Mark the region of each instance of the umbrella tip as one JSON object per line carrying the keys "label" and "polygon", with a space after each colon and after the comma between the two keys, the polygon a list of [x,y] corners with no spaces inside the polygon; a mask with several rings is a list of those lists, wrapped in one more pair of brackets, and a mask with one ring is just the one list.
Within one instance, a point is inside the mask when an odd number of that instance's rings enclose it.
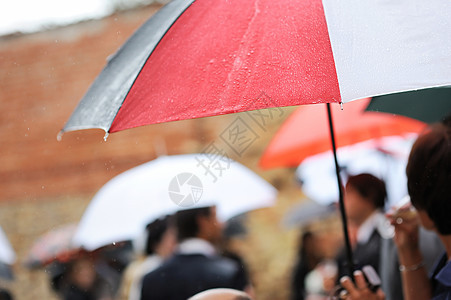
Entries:
{"label": "umbrella tip", "polygon": [[340,102],[340,107],[342,111],[343,109],[343,102]]}
{"label": "umbrella tip", "polygon": [[103,138],[105,142],[106,142],[109,135],[109,133],[107,132],[105,132],[104,138]]}

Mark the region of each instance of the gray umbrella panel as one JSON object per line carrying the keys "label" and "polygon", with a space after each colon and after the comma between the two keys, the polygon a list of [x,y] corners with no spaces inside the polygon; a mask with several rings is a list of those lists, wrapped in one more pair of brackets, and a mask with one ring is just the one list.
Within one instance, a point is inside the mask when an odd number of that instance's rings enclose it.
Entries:
{"label": "gray umbrella panel", "polygon": [[108,133],[110,126],[140,71],[148,58],[167,31],[178,18],[195,0],[174,0],[163,7],[132,35],[126,43],[108,60],[107,64],[86,93],[60,133],[71,131],[94,128],[102,129]]}

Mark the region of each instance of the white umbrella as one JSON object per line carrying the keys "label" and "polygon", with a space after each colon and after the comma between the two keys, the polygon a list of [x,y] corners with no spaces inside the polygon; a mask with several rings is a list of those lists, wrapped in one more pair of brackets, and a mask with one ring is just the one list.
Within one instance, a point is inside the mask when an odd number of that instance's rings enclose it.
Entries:
{"label": "white umbrella", "polygon": [[[405,173],[407,158],[416,135],[413,135],[408,138],[404,138],[397,136],[379,139],[339,148],[337,152],[338,154],[339,164],[342,169],[342,173],[345,183],[348,175],[356,175],[360,173],[369,173],[385,181],[387,190],[387,205],[390,206],[394,205],[407,195],[407,181]],[[310,157],[300,164],[296,172],[297,178],[301,183],[303,192],[307,197],[316,201],[322,204],[328,204],[338,201],[338,188],[336,182],[336,172],[331,151]]]}
{"label": "white umbrella", "polygon": [[240,164],[226,157],[210,154],[189,154],[185,155],[164,156],[129,170],[113,178],[102,187],[94,197],[83,215],[74,238],[74,243],[87,249],[92,250],[111,243],[136,239],[149,222],[166,214],[170,214],[182,209],[206,206],[217,205],[217,211],[219,219],[224,221],[232,217],[251,210],[273,205],[276,199],[277,193],[276,189],[252,171]]}
{"label": "white umbrella", "polygon": [[16,256],[14,251],[6,235],[1,227],[0,228],[0,262],[8,265],[12,265],[16,260]]}
{"label": "white umbrella", "polygon": [[337,208],[335,204],[324,205],[309,199],[307,199],[302,202],[291,208],[285,215],[282,221],[283,226],[290,228],[293,227],[302,227],[310,223],[315,220],[326,218],[338,212]]}

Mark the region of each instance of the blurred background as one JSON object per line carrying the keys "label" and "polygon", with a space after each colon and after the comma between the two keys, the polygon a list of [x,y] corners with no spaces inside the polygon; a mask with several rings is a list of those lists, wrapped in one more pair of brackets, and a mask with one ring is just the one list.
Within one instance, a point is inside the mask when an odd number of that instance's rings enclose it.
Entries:
{"label": "blurred background", "polygon": [[[1,9],[4,23],[10,20],[10,29],[5,25],[0,37],[0,101],[2,108],[0,112],[0,224],[17,257],[12,265],[14,280],[0,280],[1,286],[10,290],[16,299],[57,299],[50,286],[49,275],[42,269],[31,270],[24,265],[28,252],[37,238],[46,232],[65,224],[77,223],[94,195],[109,179],[126,170],[163,155],[201,152],[213,142],[220,142],[220,135],[239,115],[245,120],[245,113],[146,126],[113,134],[104,142],[104,132],[99,129],[65,133],[58,142],[57,135],[88,88],[105,64],[109,55],[113,54],[137,28],[162,6],[162,2],[115,1],[102,5],[102,11],[68,21],[55,20],[39,25],[29,23],[20,27],[13,27],[14,13],[38,12],[36,8],[25,2],[13,12],[5,7]],[[245,222],[247,234],[236,239],[234,246],[246,262],[259,299],[288,299],[291,273],[297,256],[298,239],[302,231],[296,226],[287,227],[282,224],[285,215],[303,200],[303,194],[295,180],[295,168],[264,171],[258,167],[258,161],[273,135],[295,108],[283,108],[278,116],[270,119],[264,129],[254,125],[257,136],[252,144],[238,156],[228,149],[229,156],[256,172],[280,191],[275,206],[250,212]],[[328,222],[314,220],[308,229],[318,232],[325,252],[332,256],[340,240],[341,228],[336,216],[329,216]],[[221,145],[227,152],[227,145]]]}

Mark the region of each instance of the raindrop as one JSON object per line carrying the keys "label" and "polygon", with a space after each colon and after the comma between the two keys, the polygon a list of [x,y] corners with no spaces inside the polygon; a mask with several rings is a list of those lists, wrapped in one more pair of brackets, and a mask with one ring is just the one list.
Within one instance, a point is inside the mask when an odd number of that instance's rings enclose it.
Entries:
{"label": "raindrop", "polygon": [[45,186],[41,186],[41,189],[45,189]]}
{"label": "raindrop", "polygon": [[63,133],[60,131],[57,135],[56,140],[57,138],[58,143],[59,142],[63,139],[62,138]]}
{"label": "raindrop", "polygon": [[115,246],[116,244],[116,242],[113,242],[112,245]]}

